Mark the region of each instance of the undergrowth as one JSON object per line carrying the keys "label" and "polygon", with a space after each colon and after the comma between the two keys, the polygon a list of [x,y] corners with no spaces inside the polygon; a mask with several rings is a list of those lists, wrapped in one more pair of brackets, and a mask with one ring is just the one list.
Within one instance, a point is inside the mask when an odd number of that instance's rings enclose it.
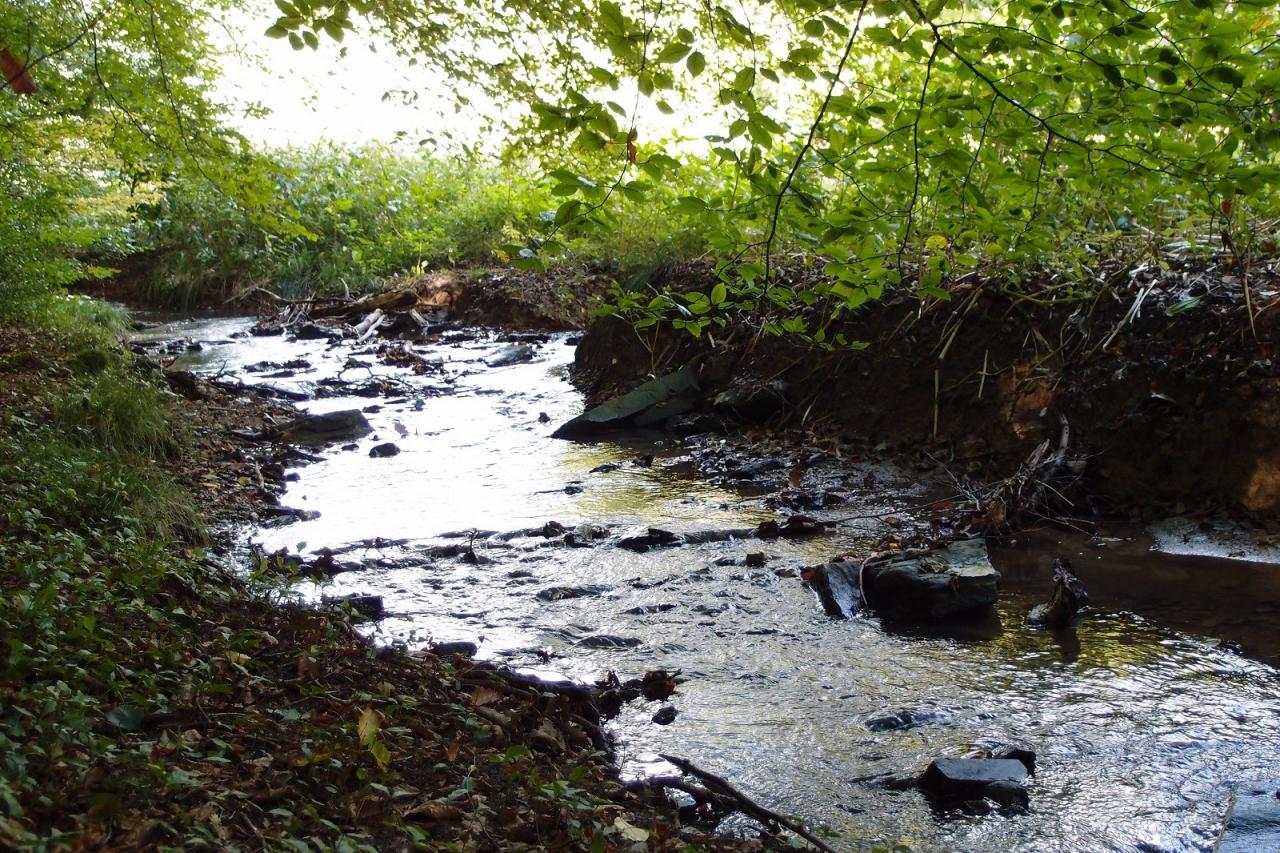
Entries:
{"label": "undergrowth", "polygon": [[[690,216],[672,214],[675,185],[632,198],[620,195],[606,223],[576,228],[573,236],[556,231],[558,181],[508,164],[410,156],[377,146],[353,150],[319,147],[269,154],[278,165],[273,193],[289,208],[289,229],[279,229],[252,219],[234,199],[198,182],[181,180],[169,184],[155,205],[142,206],[129,243],[138,253],[130,265],[141,295],[149,301],[184,306],[225,299],[230,293],[257,285],[289,297],[374,290],[394,277],[452,266],[504,266],[543,250],[546,235],[556,234],[556,266],[597,268],[624,280],[647,277],[654,267],[693,257],[706,250],[706,231]],[[690,179],[708,179],[713,168],[705,164],[689,165]]]}

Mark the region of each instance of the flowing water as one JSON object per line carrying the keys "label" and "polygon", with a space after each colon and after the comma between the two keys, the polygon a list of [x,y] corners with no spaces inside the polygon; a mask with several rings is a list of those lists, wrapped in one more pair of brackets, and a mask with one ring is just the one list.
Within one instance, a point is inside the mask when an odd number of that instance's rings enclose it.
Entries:
{"label": "flowing water", "polygon": [[[547,674],[586,679],[614,670],[626,678],[654,668],[681,669],[686,679],[672,700],[680,715],[669,727],[650,722],[657,703],[631,704],[613,725],[625,774],[669,771],[658,753],[678,754],[733,780],[760,802],[831,830],[836,849],[861,850],[902,841],[916,850],[1211,850],[1233,782],[1280,777],[1280,676],[1266,661],[1280,660],[1280,644],[1271,628],[1280,598],[1280,568],[1251,564],[1156,556],[1129,533],[1095,548],[1088,538],[1033,535],[992,554],[1006,579],[997,614],[960,632],[893,632],[874,619],[830,620],[793,572],[855,545],[868,530],[845,524],[838,535],[797,543],[730,540],[636,554],[616,547],[567,548],[540,537],[488,535],[558,522],[687,531],[751,526],[774,515],[753,498],[708,484],[680,464],[681,444],[660,436],[635,436],[626,443],[577,444],[549,438],[554,426],[580,411],[582,400],[565,379],[574,349],[558,336],[534,347],[533,361],[492,369],[483,362],[510,345],[483,335],[414,349],[439,368],[421,376],[381,365],[359,349],[277,338],[241,338],[247,319],[217,319],[165,325],[148,333],[151,338],[189,337],[205,343],[178,365],[306,390],[327,377],[395,376],[407,392],[393,398],[333,397],[300,404],[311,411],[369,407],[374,432],[351,449],[327,448],[321,461],[300,468],[282,503],[321,513],[316,519],[254,533],[267,549],[343,549],[366,567],[299,590],[306,597],[367,592],[384,596],[389,615],[368,630],[382,642],[476,641],[481,655]],[[917,791],[890,792],[868,777],[919,771],[934,757],[1016,740],[1039,754],[1028,814],[961,817],[936,813]],[[1054,634],[1025,628],[1023,614],[1048,588],[1048,559],[1056,553],[1072,556],[1095,605],[1079,629]],[[886,463],[878,469],[896,500],[909,504],[925,487]],[[244,370],[251,363],[303,357],[313,366],[272,380]],[[479,563],[423,556],[432,545],[473,541]],[[926,721],[909,729],[872,731],[867,720],[908,709]],[[390,459],[369,458],[369,447],[390,439],[403,451]],[[1239,640],[1258,660],[1215,647],[1223,635]],[[581,597],[547,600],[553,587],[589,588]],[[766,566],[748,569],[741,558],[764,550]],[[642,454],[657,455],[651,467],[634,461]]]}

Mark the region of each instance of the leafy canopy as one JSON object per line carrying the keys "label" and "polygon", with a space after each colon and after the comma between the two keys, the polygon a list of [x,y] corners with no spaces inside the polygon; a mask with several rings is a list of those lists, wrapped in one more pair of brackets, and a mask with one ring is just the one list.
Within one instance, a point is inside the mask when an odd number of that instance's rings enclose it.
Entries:
{"label": "leafy canopy", "polygon": [[[712,224],[725,287],[675,303],[687,328],[698,333],[723,304],[757,312],[824,298],[847,310],[907,284],[926,296],[946,297],[944,282],[975,268],[996,276],[1054,259],[1069,264],[1085,257],[1096,234],[1136,227],[1164,237],[1202,233],[1219,219],[1272,209],[1280,128],[1275,4],[1258,0],[1008,0],[869,0],[839,4],[810,0],[722,4],[672,0],[601,0],[586,4],[537,0],[443,4],[405,0],[276,0],[282,14],[267,31],[302,47],[345,35],[353,15],[366,15],[394,36],[405,52],[448,71],[463,85],[516,105],[522,152],[541,151],[560,202],[541,254],[521,261],[534,267],[557,251],[566,232],[609,228],[608,207],[618,197],[642,198],[677,173],[677,157],[700,152],[732,167],[730,181],[683,187],[673,208]],[[832,281],[816,289],[777,286],[778,253],[797,251],[821,258]],[[663,113],[716,124],[698,146],[656,144],[653,129]],[[787,330],[810,332],[796,315]]]}

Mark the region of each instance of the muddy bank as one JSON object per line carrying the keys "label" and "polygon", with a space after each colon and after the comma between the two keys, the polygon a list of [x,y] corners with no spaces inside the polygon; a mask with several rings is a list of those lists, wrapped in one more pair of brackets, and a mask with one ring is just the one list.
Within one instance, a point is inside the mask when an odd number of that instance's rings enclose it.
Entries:
{"label": "muddy bank", "polygon": [[[679,332],[636,332],[615,317],[593,322],[577,354],[573,379],[596,402],[695,360],[700,393],[693,410],[727,426],[766,424],[855,439],[890,448],[927,448],[961,476],[1006,477],[1040,442],[1061,437],[1063,418],[1070,427],[1070,466],[1084,475],[1085,493],[1101,499],[1099,506],[1076,505],[1074,514],[1166,515],[1188,509],[1247,511],[1273,516],[1280,511],[1280,447],[1273,439],[1280,420],[1280,379],[1272,354],[1280,327],[1275,311],[1258,312],[1251,330],[1238,279],[1223,271],[1173,267],[1167,272],[1142,267],[1087,302],[1053,303],[1050,294],[1005,295],[994,289],[956,289],[949,303],[897,300],[869,306],[839,327],[848,339],[869,343],[867,350],[821,352],[789,339],[758,335],[747,326],[719,332],[714,345]],[[1276,284],[1255,275],[1253,298],[1259,306],[1275,296]],[[686,289],[704,289],[695,274]]]}

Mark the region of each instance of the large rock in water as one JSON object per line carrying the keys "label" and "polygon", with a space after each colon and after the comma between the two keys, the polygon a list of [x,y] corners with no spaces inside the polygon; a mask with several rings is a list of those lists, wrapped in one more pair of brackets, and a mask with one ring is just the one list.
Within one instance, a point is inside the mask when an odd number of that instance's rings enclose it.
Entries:
{"label": "large rock in water", "polygon": [[843,561],[830,563],[812,568],[809,583],[819,597],[828,615],[838,618],[852,618],[862,610],[863,604],[859,576],[860,563],[855,561]]}
{"label": "large rock in water", "polygon": [[891,617],[918,619],[942,619],[984,609],[997,601],[1000,576],[989,560],[985,544],[980,538],[961,542],[921,555],[870,563],[861,570],[862,592],[869,607]]}
{"label": "large rock in water", "polygon": [[559,427],[552,435],[557,438],[579,438],[632,423],[639,426],[649,426],[689,411],[695,406],[700,388],[694,367],[687,365],[674,372],[644,383],[626,394],[619,396],[589,410]]}
{"label": "large rock in water", "polygon": [[1264,783],[1249,783],[1238,786],[1233,795],[1231,804],[1227,814],[1225,827],[1214,849],[1215,853],[1252,853],[1256,851],[1280,851],[1280,780]]}
{"label": "large rock in water", "polygon": [[373,430],[364,415],[358,410],[352,409],[318,414],[309,414],[300,416],[280,425],[276,431],[279,437],[283,440],[303,445],[316,446],[339,441],[347,441],[364,436]]}
{"label": "large rock in water", "polygon": [[920,777],[918,785],[921,789],[946,801],[960,801],[990,799],[1004,806],[1025,806],[1029,800],[1023,784],[1029,774],[1021,761],[1010,759],[984,759],[940,758],[934,760]]}

